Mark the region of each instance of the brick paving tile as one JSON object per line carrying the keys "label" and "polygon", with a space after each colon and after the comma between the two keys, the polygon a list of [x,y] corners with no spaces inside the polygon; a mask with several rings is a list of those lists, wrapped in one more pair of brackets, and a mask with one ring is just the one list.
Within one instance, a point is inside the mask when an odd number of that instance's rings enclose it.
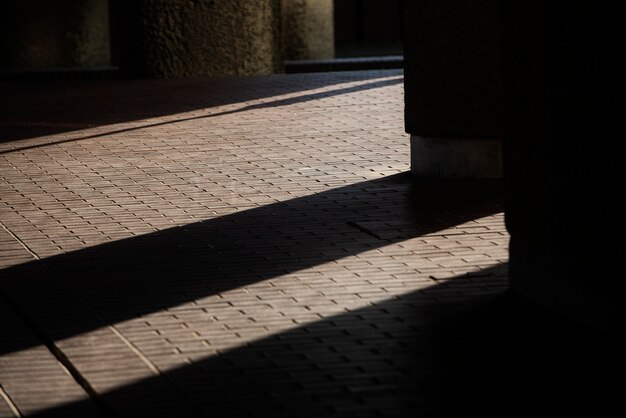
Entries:
{"label": "brick paving tile", "polygon": [[[111,416],[364,416],[446,416],[442,410],[485,410],[510,401],[504,388],[515,383],[504,370],[507,349],[518,345],[534,355],[507,369],[525,377],[556,359],[539,360],[532,333],[506,331],[505,322],[518,323],[501,297],[507,288],[508,243],[497,184],[426,182],[409,176],[409,142],[403,126],[402,71],[389,70],[214,79],[65,82],[2,85],[8,99],[0,104],[0,291],[19,308],[19,319],[9,306],[1,318],[11,332],[22,330],[22,317],[56,347],[95,392],[96,399]],[[0,356],[2,388],[20,404],[43,408],[69,418],[92,401],[61,388],[53,405],[42,401],[51,397],[44,379],[56,379],[56,369],[37,360],[56,361],[38,340],[21,336],[3,341]],[[22,382],[30,377],[39,382],[27,388]],[[23,355],[31,362],[14,362]]]}
{"label": "brick paving tile", "polygon": [[[3,395],[0,404],[0,417],[28,416],[46,411],[51,416],[62,416],[67,413],[76,416],[83,416],[104,417],[102,411],[92,402],[87,393],[72,377],[67,370],[48,349],[44,344],[11,308],[7,306],[5,300],[0,299],[0,318],[3,334],[0,344],[0,349],[3,354],[0,357],[0,389]],[[16,352],[10,352],[11,342],[17,340],[30,347]],[[64,411],[57,414],[53,413],[54,409],[64,405]]]}

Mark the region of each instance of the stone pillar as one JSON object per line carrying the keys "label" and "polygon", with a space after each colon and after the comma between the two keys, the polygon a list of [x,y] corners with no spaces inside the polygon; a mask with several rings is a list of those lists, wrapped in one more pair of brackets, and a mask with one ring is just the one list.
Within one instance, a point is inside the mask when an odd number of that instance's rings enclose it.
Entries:
{"label": "stone pillar", "polygon": [[623,166],[623,152],[618,150],[616,142],[623,136],[622,94],[618,86],[623,85],[622,43],[624,27],[622,15],[616,5],[530,0],[512,0],[503,3],[506,91],[509,120],[505,158],[508,196],[506,209],[507,227],[511,235],[510,264],[510,287],[517,293],[563,313],[616,333],[625,333],[621,319],[626,315],[623,300],[626,288],[619,262],[622,256],[618,243],[622,241],[618,230],[623,222],[620,199],[619,171]]}
{"label": "stone pillar", "polygon": [[145,77],[184,77],[226,75],[266,74],[282,71],[282,50],[280,0],[146,0],[118,1],[119,39],[119,57],[120,69],[125,75]]}
{"label": "stone pillar", "polygon": [[108,15],[107,0],[3,0],[0,4],[0,69],[40,69],[78,67],[97,67],[110,65],[109,48]]}
{"label": "stone pillar", "polygon": [[334,31],[333,0],[282,0],[283,16],[283,27],[285,51],[286,58],[292,60],[315,59],[329,59],[334,58]]}
{"label": "stone pillar", "polygon": [[423,177],[463,178],[498,178],[502,176],[502,87],[499,27],[499,0],[423,0],[405,2],[405,113],[406,129],[411,135],[411,156],[412,172]]}

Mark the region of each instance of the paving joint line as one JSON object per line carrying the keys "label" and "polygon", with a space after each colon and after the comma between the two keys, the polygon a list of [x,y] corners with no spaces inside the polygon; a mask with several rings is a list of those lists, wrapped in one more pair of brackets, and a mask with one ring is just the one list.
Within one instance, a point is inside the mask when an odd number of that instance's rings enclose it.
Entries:
{"label": "paving joint line", "polygon": [[[18,237],[0,221],[0,226],[15,239],[69,292],[77,299],[99,320],[131,350],[156,376],[160,376],[171,386],[202,416],[206,416],[202,409],[193,402],[168,378],[129,340],[112,324],[111,324],[95,311],[91,305],[79,294],[64,282],[60,276],[49,266]],[[0,292],[0,298],[5,300],[6,302],[31,329],[44,344],[61,365],[85,391],[90,397],[103,411],[107,416],[115,417],[115,415],[108,405],[103,401],[95,390],[88,381],[73,364],[60,348],[40,330],[8,295],[4,292]]]}
{"label": "paving joint line", "polygon": [[65,355],[56,345],[53,340],[49,339],[30,319],[8,295],[4,292],[0,292],[0,299],[16,313],[16,314],[42,342],[59,363],[63,370],[67,372],[74,380],[87,394],[92,400],[102,411],[105,415],[112,418],[115,417],[111,409],[107,406],[84,376],[77,369]]}
{"label": "paving joint line", "polygon": [[5,401],[9,408],[13,413],[15,417],[21,418],[24,416],[23,415],[17,406],[13,401],[10,396],[4,389],[0,383],[0,397]]}
{"label": "paving joint line", "polygon": [[15,234],[1,221],[0,222],[0,226],[14,239],[30,254],[37,260],[41,261],[41,259],[34,251],[30,249],[31,248]]}
{"label": "paving joint line", "polygon": [[[70,375],[74,380],[87,394],[106,416],[113,417],[115,416],[112,411],[99,396],[95,390],[87,380],[54,342],[54,341],[46,336],[44,332],[37,327],[13,299],[3,291],[0,291],[0,297],[32,331],[41,341],[58,362],[64,371]],[[49,267],[49,266],[0,220],[0,226],[11,236],[30,254],[50,273],[61,282],[64,287],[68,288]],[[11,402],[8,403],[12,410],[14,406],[19,413],[19,409]],[[0,394],[3,398],[7,399],[3,390]],[[22,416],[20,412],[18,417]]]}

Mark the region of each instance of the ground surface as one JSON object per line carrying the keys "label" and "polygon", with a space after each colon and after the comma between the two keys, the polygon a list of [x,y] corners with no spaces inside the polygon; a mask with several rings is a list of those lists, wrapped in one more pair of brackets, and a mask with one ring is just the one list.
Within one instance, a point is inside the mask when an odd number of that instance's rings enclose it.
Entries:
{"label": "ground surface", "polygon": [[[474,409],[483,412],[534,406],[538,399],[552,398],[545,380],[558,378],[561,384],[575,377],[561,351],[576,334],[548,320],[517,312],[505,298],[508,245],[498,184],[449,184],[416,180],[409,175],[409,140],[403,129],[402,71],[392,70],[199,80],[55,82],[1,85],[5,98],[0,106],[0,319],[4,335],[0,344],[0,417],[9,416],[273,416],[450,416]],[[533,392],[508,390],[526,378],[536,381]]]}

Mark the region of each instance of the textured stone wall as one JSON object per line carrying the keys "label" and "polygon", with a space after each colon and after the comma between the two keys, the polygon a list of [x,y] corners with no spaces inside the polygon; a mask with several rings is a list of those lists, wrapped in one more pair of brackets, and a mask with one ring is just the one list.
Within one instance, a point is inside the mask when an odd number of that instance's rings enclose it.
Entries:
{"label": "textured stone wall", "polygon": [[137,0],[130,2],[119,2],[117,7],[120,26],[120,67],[127,75],[154,77],[174,77],[261,74],[280,72],[282,68],[282,56],[280,0]]}
{"label": "textured stone wall", "polygon": [[[268,74],[282,71],[284,55],[281,4],[280,0],[59,0],[5,0],[0,3],[0,69],[46,69],[60,67],[86,67],[118,65],[124,75],[141,77],[186,77],[224,75]],[[332,35],[332,5],[330,1],[322,0],[330,9],[330,31]]]}
{"label": "textured stone wall", "polygon": [[286,58],[291,60],[306,59],[328,59],[334,57],[334,33],[333,0],[282,0],[283,16],[283,27],[285,51]]}
{"label": "textured stone wall", "polygon": [[59,67],[89,67],[109,65],[109,37],[107,0],[1,0],[0,5],[0,69],[39,69]]}

